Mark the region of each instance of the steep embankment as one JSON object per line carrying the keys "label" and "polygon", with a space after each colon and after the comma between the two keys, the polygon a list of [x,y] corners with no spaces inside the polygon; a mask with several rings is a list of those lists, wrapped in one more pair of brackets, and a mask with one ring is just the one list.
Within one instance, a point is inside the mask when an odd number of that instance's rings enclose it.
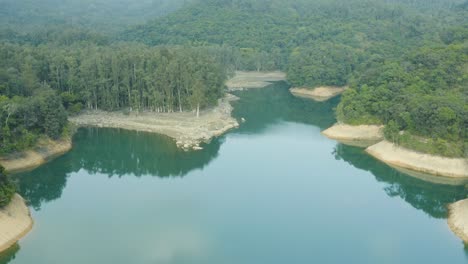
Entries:
{"label": "steep embankment", "polygon": [[15,194],[12,200],[9,205],[2,209],[0,209],[0,252],[5,250],[14,245],[17,241],[23,237],[32,229],[33,221],[31,217],[30,212],[28,208],[25,203],[24,199],[19,195]]}
{"label": "steep embankment", "polygon": [[326,101],[344,92],[347,88],[347,86],[343,87],[320,86],[320,87],[313,88],[309,88],[301,87],[291,88],[290,91],[293,95],[300,97],[312,99],[316,101],[321,102]]}
{"label": "steep embankment", "polygon": [[231,116],[232,108],[230,102],[238,98],[227,93],[225,98],[219,100],[218,105],[214,108],[201,112],[198,118],[192,113],[185,112],[179,113],[161,113],[147,112],[136,114],[125,115],[120,112],[91,111],[81,115],[68,119],[74,124],[80,126],[87,126],[117,128],[139,131],[151,132],[165,135],[174,139],[179,147],[186,149],[201,149],[199,143],[208,142],[214,137],[220,136],[229,130],[239,126],[238,121]]}
{"label": "steep embankment", "polygon": [[366,152],[378,159],[390,165],[407,169],[441,176],[457,178],[464,178],[468,179],[468,160],[461,158],[449,158],[421,153],[395,145],[387,141],[382,141],[366,149]]}
{"label": "steep embankment", "polygon": [[366,147],[376,143],[383,140],[383,126],[371,125],[363,125],[355,126],[343,124],[335,124],[335,125],[323,131],[322,134],[331,139],[336,140],[345,144],[362,147]]}
{"label": "steep embankment", "polygon": [[71,138],[67,138],[55,141],[50,139],[44,140],[40,140],[36,146],[32,149],[21,152],[0,157],[0,163],[9,173],[33,169],[45,163],[51,159],[67,152],[72,148],[72,142]]}

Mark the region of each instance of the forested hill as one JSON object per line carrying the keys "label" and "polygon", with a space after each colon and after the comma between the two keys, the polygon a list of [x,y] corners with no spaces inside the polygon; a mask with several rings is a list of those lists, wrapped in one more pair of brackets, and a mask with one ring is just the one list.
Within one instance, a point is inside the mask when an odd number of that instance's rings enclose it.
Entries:
{"label": "forested hill", "polygon": [[185,44],[198,45],[215,44],[237,47],[243,60],[237,65],[239,69],[254,70],[288,69],[289,80],[295,85],[344,84],[358,64],[372,55],[377,55],[385,57],[398,56],[410,49],[430,43],[441,43],[439,35],[445,28],[462,24],[463,14],[455,16],[456,9],[460,9],[460,1],[380,0],[351,0],[347,1],[335,0],[294,0],[290,1],[270,0],[199,0],[178,10],[170,15],[157,19],[143,25],[132,27],[119,35],[120,40],[145,42],[150,45],[173,44]]}
{"label": "forested hill", "polygon": [[[347,1],[329,0],[294,0],[290,1],[268,0],[200,0],[169,15],[125,31],[119,39],[144,42],[151,45],[174,44],[206,45],[213,44],[236,47],[239,59],[236,68],[247,70],[261,70],[282,69],[287,71],[289,81],[296,86],[339,85],[349,85],[351,89],[344,95],[337,112],[340,121],[353,124],[385,124],[387,139],[421,151],[449,156],[465,156],[468,139],[468,105],[468,1],[376,0],[351,0]],[[399,134],[400,129],[406,133]]]}
{"label": "forested hill", "polygon": [[[440,26],[439,22],[428,23],[432,19],[443,19],[442,15],[434,17],[434,12],[442,13],[462,2],[458,0],[431,1],[409,0],[351,0],[347,1],[335,0],[293,0],[289,1],[273,0],[198,0],[180,9],[173,13],[142,25],[130,28],[122,35],[120,39],[141,41],[151,45],[164,44],[207,43],[216,44],[225,44],[238,47],[269,51],[275,47],[282,48],[299,46],[308,42],[316,40],[332,40],[336,42],[348,41],[354,32],[362,32],[370,38],[378,40],[400,40],[396,37],[412,37],[423,32],[427,33],[434,32],[433,25]],[[424,16],[421,10],[428,10],[430,15]]]}

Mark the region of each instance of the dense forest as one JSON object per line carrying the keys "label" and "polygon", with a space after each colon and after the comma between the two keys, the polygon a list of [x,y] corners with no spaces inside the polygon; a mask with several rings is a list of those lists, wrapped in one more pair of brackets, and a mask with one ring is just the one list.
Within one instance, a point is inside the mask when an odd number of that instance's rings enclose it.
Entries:
{"label": "dense forest", "polygon": [[[349,0],[295,0],[291,1],[267,0],[118,1],[88,0],[84,3],[74,0],[20,1],[0,0],[5,8],[1,10],[0,49],[0,154],[30,147],[41,136],[56,138],[67,132],[66,114],[75,114],[84,109],[169,112],[176,111],[189,111],[211,106],[223,95],[223,83],[234,70],[285,70],[292,85],[312,87],[319,85],[350,86],[337,108],[337,118],[342,122],[353,124],[386,124],[385,136],[390,140],[422,151],[450,156],[463,156],[467,145],[468,108],[466,103],[468,95],[468,1],[458,0]],[[54,12],[56,5],[61,12]]]}
{"label": "dense forest", "polygon": [[0,44],[0,122],[2,129],[0,136],[1,152],[6,153],[32,146],[37,139],[37,135],[46,135],[53,139],[60,137],[67,123],[67,114],[76,114],[85,108],[89,109],[114,110],[168,112],[197,110],[217,103],[217,99],[223,96],[224,83],[226,79],[226,70],[216,59],[215,49],[149,47],[144,45],[82,46],[56,47],[52,49],[47,46],[34,47],[10,44]]}
{"label": "dense forest", "polygon": [[466,156],[468,145],[468,106],[468,1],[406,1],[402,0],[386,1],[258,1],[222,1],[210,0],[201,5],[190,5],[171,14],[140,26],[133,27],[120,35],[120,39],[140,41],[153,45],[166,44],[183,44],[202,45],[206,43],[238,47],[241,52],[241,62],[235,69],[253,70],[285,69],[292,85],[313,87],[319,85],[350,86],[337,109],[337,117],[339,121],[352,124],[385,124],[387,128],[385,134],[389,140],[420,151],[454,157]]}

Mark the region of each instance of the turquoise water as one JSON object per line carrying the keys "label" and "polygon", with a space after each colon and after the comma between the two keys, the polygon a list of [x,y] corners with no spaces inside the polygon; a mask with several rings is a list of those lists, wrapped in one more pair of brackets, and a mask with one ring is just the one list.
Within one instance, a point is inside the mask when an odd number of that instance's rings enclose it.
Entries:
{"label": "turquoise water", "polygon": [[446,204],[467,197],[466,187],[430,184],[398,172],[366,155],[361,149],[339,144],[322,136],[319,132],[334,123],[333,110],[339,98],[322,104],[290,96],[285,84],[279,83],[269,88],[239,92],[241,100],[235,103],[235,116],[248,120],[240,128],[204,146],[204,151],[192,152],[179,151],[171,140],[163,136],[112,129],[80,129],[75,137],[73,151],[31,172],[15,175],[21,194],[29,201],[35,221],[34,229],[14,247],[0,257],[0,263],[25,264],[82,263],[253,263],[453,263],[468,263],[468,254],[460,240],[451,233],[446,223]]}

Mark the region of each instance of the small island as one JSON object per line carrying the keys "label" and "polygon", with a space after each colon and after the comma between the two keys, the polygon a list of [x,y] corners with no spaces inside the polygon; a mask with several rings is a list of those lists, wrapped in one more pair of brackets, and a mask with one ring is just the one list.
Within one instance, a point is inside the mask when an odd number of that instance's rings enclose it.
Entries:
{"label": "small island", "polygon": [[465,199],[452,204],[448,206],[449,212],[448,220],[448,224],[452,231],[459,237],[463,240],[465,244],[468,244],[468,199]]}
{"label": "small island", "polygon": [[312,89],[310,88],[301,87],[291,88],[290,91],[293,95],[300,97],[312,99],[319,102],[323,102],[328,100],[339,95],[344,92],[347,88],[346,86],[342,87],[326,86],[321,86]]}

